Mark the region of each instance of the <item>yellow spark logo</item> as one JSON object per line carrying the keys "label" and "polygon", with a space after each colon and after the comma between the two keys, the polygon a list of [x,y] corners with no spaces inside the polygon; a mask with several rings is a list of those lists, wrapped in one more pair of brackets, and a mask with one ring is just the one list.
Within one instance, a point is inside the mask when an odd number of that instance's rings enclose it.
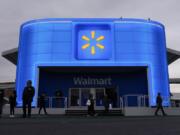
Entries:
{"label": "yellow spark logo", "polygon": [[[87,47],[91,47],[91,54],[94,55],[96,53],[95,46],[99,48],[100,49],[104,49],[105,48],[104,45],[100,44],[99,42],[103,40],[104,40],[105,37],[103,36],[99,36],[99,37],[95,39],[95,33],[96,35],[95,31],[91,31],[91,38],[88,37],[84,35],[82,37],[83,40],[87,41],[87,43],[83,45],[82,44],[82,48],[83,50],[89,48]],[[96,41],[96,45],[91,45],[90,42],[91,40],[95,40]]]}

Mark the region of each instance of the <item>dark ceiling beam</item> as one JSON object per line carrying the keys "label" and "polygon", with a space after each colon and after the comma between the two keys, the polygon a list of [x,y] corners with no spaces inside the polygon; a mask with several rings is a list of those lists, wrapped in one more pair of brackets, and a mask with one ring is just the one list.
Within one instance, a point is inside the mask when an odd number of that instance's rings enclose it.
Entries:
{"label": "dark ceiling beam", "polygon": [[17,65],[18,53],[18,49],[16,48],[15,48],[2,52],[2,57],[6,58],[8,60],[14,64]]}
{"label": "dark ceiling beam", "polygon": [[180,84],[180,78],[170,78],[169,83],[172,84]]}

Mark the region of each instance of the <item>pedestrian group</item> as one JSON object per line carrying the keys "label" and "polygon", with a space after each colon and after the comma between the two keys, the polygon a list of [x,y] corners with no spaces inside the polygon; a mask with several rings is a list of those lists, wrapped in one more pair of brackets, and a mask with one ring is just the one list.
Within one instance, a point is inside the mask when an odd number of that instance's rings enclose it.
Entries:
{"label": "pedestrian group", "polygon": [[[23,112],[23,118],[30,117],[31,117],[31,113],[32,105],[33,98],[35,94],[35,89],[32,85],[32,81],[28,79],[27,84],[23,91],[22,98],[23,104],[22,102]],[[94,106],[95,102],[93,97],[90,93],[88,100],[87,98],[86,106],[87,104],[87,116],[97,116],[97,114],[95,112]],[[14,117],[16,104],[16,100],[17,94],[16,96],[16,91],[14,91],[10,94],[9,98],[10,110],[10,117]],[[156,110],[154,115],[157,116],[160,109],[162,112],[163,116],[166,116],[166,114],[164,111],[163,106],[162,104],[163,100],[161,96],[161,92],[160,94],[159,92],[156,98]],[[43,109],[45,114],[47,115],[46,107],[45,103],[45,99],[46,97],[45,93],[43,93],[40,95],[39,104],[39,113],[37,114],[41,114],[41,110]],[[109,99],[107,95],[104,95],[104,100],[103,98],[104,106],[104,114],[107,115],[109,111],[109,110],[112,106]],[[0,117],[1,119],[3,104],[4,96],[4,92],[2,91],[0,91]],[[28,111],[25,110],[29,109],[28,110]]]}

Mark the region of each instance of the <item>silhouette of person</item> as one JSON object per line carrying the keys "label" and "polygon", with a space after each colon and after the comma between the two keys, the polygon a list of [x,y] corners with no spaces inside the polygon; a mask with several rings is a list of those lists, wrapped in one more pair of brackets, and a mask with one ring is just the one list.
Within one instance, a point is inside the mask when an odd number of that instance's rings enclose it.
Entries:
{"label": "silhouette of person", "polygon": [[2,115],[3,102],[4,98],[3,100],[4,96],[4,91],[2,90],[0,90],[0,119]]}
{"label": "silhouette of person", "polygon": [[10,117],[14,117],[14,113],[15,113],[14,109],[16,105],[16,91],[13,91],[9,98],[10,108]]}
{"label": "silhouette of person", "polygon": [[45,114],[47,115],[45,103],[45,99],[46,97],[45,93],[42,93],[39,100],[39,116],[40,114],[42,109],[43,109]]}
{"label": "silhouette of person", "polygon": [[94,100],[92,94],[90,97],[90,107],[89,105],[90,109],[89,107],[90,111],[90,115],[93,116],[95,115],[94,104]]}
{"label": "silhouette of person", "polygon": [[159,112],[160,108],[164,117],[166,115],[163,108],[162,103],[163,101],[160,93],[159,92],[157,98],[156,96],[156,101],[157,107],[155,112],[155,116],[159,115],[158,114],[158,110]]}
{"label": "silhouette of person", "polygon": [[23,118],[27,117],[26,116],[26,107],[28,104],[28,117],[31,117],[31,107],[32,109],[31,104],[32,103],[35,92],[35,88],[32,86],[32,82],[33,81],[29,80],[27,81],[27,85],[24,89],[22,98],[23,100]]}
{"label": "silhouette of person", "polygon": [[105,108],[104,112],[106,115],[109,111],[109,99],[107,95],[105,95],[103,101],[104,99],[104,110]]}
{"label": "silhouette of person", "polygon": [[88,108],[88,116],[92,115],[91,114],[91,109],[90,111],[91,107],[90,109],[91,102],[90,99],[91,99],[90,95],[89,97],[86,104]]}
{"label": "silhouette of person", "polygon": [[92,95],[90,95],[88,100],[87,101],[86,105],[88,106],[88,115],[86,116],[94,116],[95,115],[94,104],[94,100]]}

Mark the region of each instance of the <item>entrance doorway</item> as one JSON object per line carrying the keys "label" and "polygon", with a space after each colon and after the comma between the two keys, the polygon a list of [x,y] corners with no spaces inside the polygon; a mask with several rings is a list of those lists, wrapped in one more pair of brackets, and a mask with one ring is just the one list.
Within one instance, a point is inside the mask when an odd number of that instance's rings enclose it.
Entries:
{"label": "entrance doorway", "polygon": [[79,107],[77,106],[81,107],[86,106],[86,103],[90,95],[92,95],[92,96],[95,101],[95,106],[103,106],[103,100],[105,93],[105,88],[70,88],[69,91],[69,107]]}
{"label": "entrance doorway", "polygon": [[[63,67],[39,67],[39,83],[38,94],[41,95],[41,93],[46,93],[47,96],[52,97],[56,96],[56,91],[61,91],[63,97],[67,97],[67,103],[68,107],[73,107],[77,106],[81,107],[86,106],[86,102],[89,96],[90,92],[91,92],[95,100],[95,105],[99,107],[103,106],[103,102],[102,98],[106,92],[106,94],[111,103],[113,108],[120,107],[120,97],[127,95],[148,95],[148,76],[147,67],[130,67],[132,66],[126,67],[83,67],[85,66],[79,67],[67,67],[61,66]],[[128,105],[137,106],[137,104],[132,98],[128,100]],[[88,81],[88,79],[94,81]],[[105,81],[110,80],[112,81]],[[104,91],[105,88],[105,92]]]}

